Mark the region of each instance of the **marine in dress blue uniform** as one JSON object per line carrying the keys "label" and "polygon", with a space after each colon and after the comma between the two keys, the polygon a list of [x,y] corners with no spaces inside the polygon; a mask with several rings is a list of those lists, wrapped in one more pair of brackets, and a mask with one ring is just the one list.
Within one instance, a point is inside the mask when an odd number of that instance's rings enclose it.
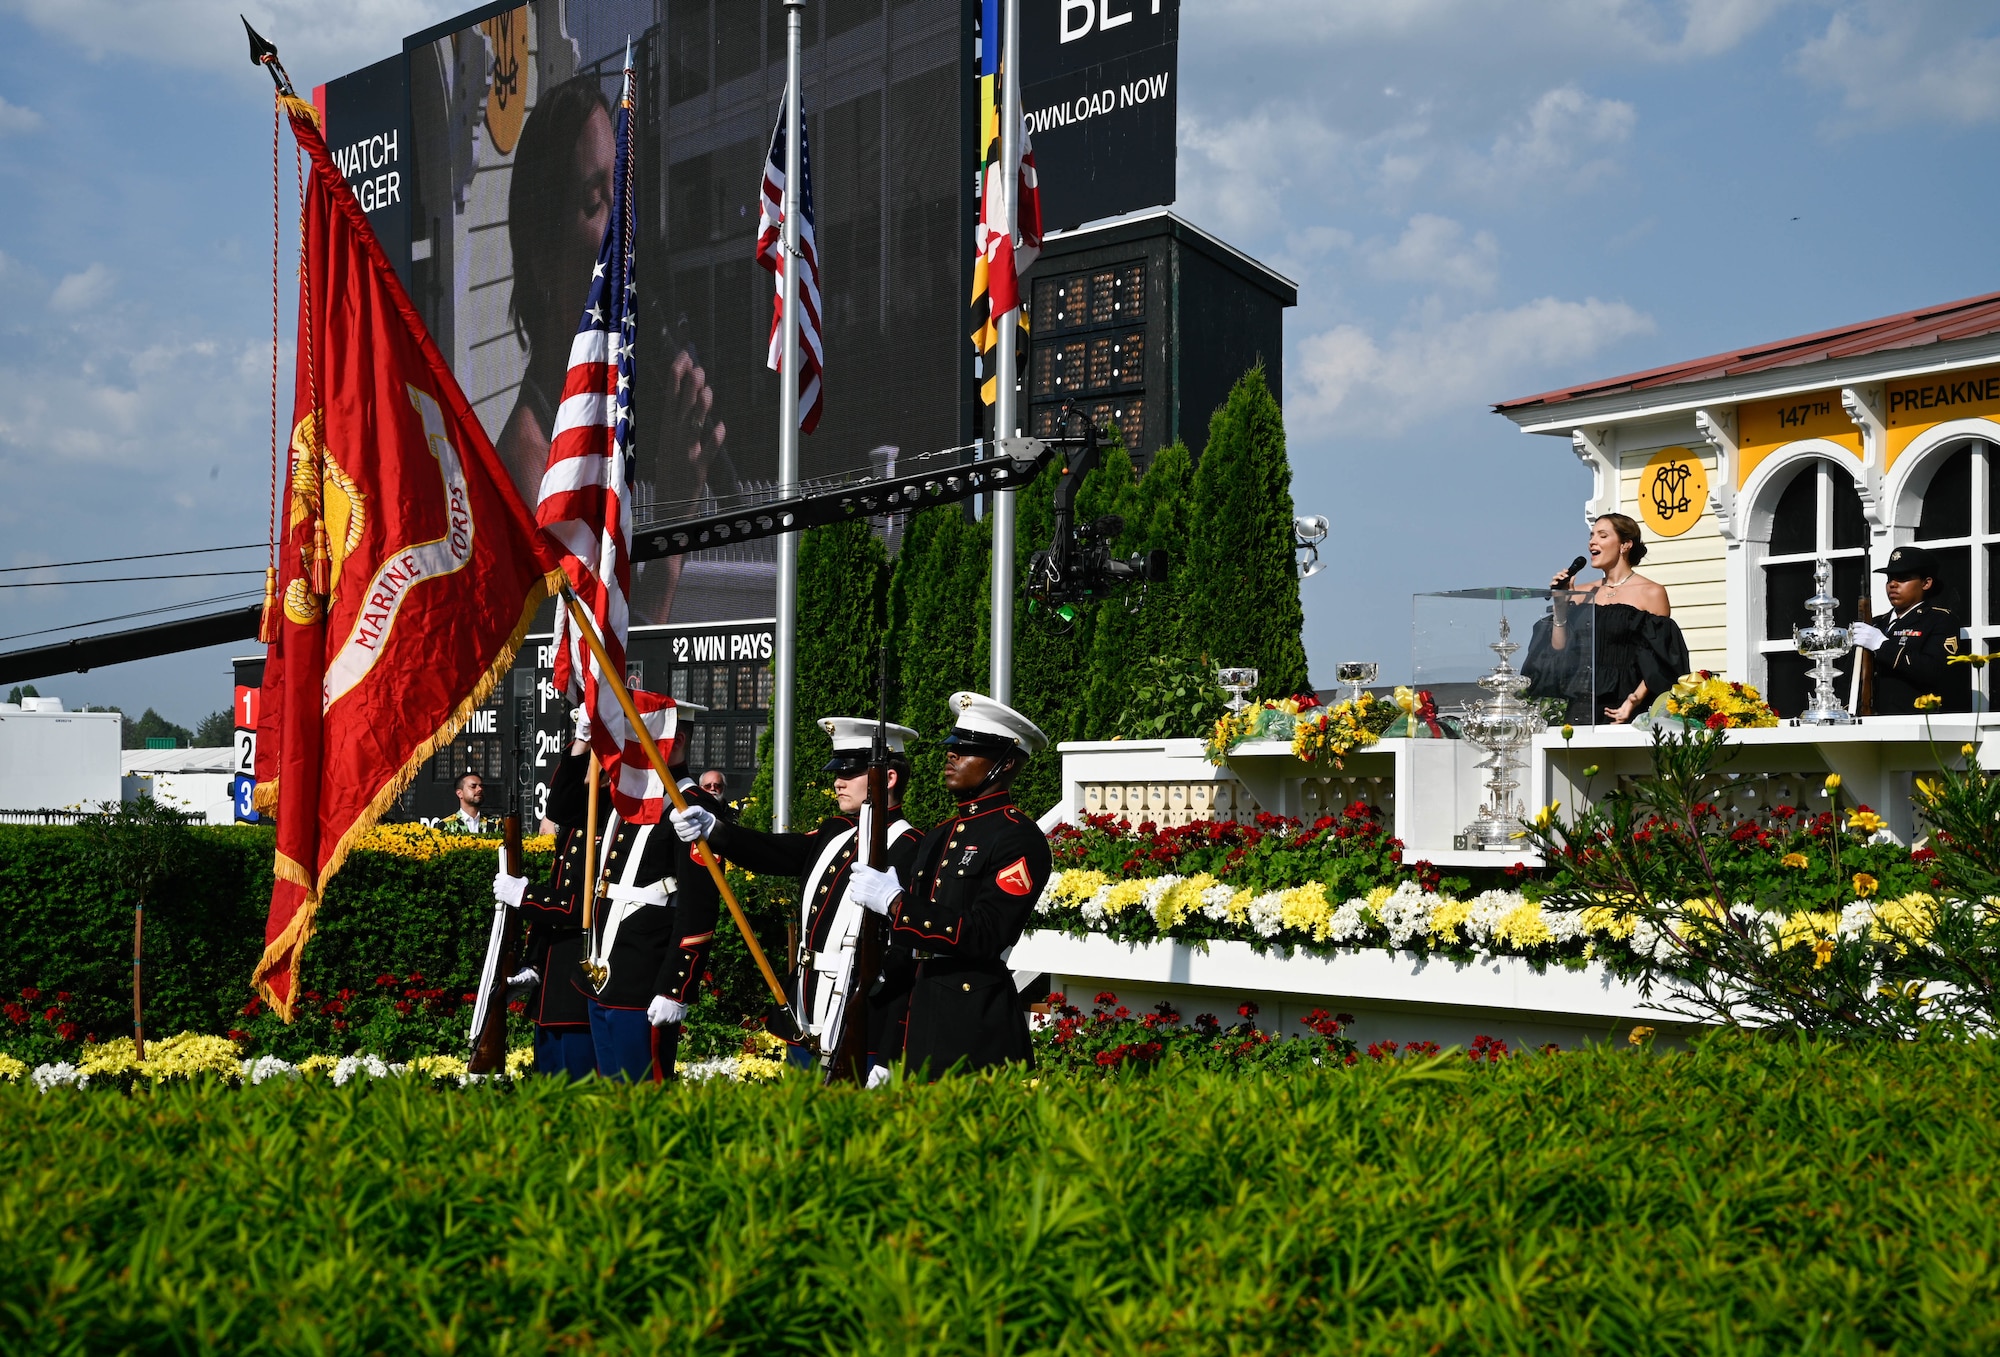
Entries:
{"label": "marine in dress blue uniform", "polygon": [[1050,874],[1051,860],[1046,838],[1032,819],[1015,806],[1009,789],[1029,757],[1047,747],[1047,737],[1022,714],[983,695],[961,691],[948,700],[955,724],[946,741],[945,782],[959,803],[952,818],[930,830],[918,850],[914,879],[906,889],[894,874],[856,866],[849,894],[889,919],[892,939],[911,948],[918,961],[907,1014],[903,1068],[932,1081],[950,1071],[1032,1060],[1027,1020],[1006,959],[1025,929]]}
{"label": "marine in dress blue uniform", "polygon": [[[755,873],[796,877],[801,883],[800,949],[794,961],[792,1001],[827,1060],[839,1039],[862,907],[848,898],[852,867],[872,842],[866,780],[877,722],[861,718],[827,717],[818,723],[831,739],[832,755],[821,771],[832,774],[839,813],[827,817],[810,833],[766,833],[740,826],[696,806],[670,816],[684,841],[703,835],[731,862]],[[885,950],[881,972],[866,980],[870,1085],[884,1081],[900,1052],[903,1020],[917,964],[908,946],[892,944]],[[891,823],[887,834],[888,868],[907,886],[923,834],[900,817],[901,794],[910,772],[904,747],[918,732],[889,723],[884,728],[889,757]]]}
{"label": "marine in dress blue uniform", "polygon": [[1935,693],[1941,700],[1940,711],[1966,712],[1971,710],[1971,667],[1950,665],[1950,658],[1963,652],[1962,621],[1936,598],[1936,561],[1928,548],[1906,545],[1893,549],[1886,565],[1875,572],[1888,576],[1891,610],[1853,628],[1855,643],[1872,652],[1872,702],[1866,715],[1915,714],[1917,697]]}
{"label": "marine in dress blue uniform", "polygon": [[[562,755],[551,779],[545,814],[557,827],[555,856],[547,881],[538,883],[501,874],[494,885],[497,897],[522,909],[524,930],[523,969],[510,978],[510,986],[533,985],[527,1004],[534,1026],[535,1071],[542,1074],[562,1074],[573,1080],[584,1078],[597,1068],[586,1002],[570,982],[583,957],[585,944],[582,926],[584,827],[587,811],[588,745],[579,740]],[[609,803],[600,809],[601,822]]]}

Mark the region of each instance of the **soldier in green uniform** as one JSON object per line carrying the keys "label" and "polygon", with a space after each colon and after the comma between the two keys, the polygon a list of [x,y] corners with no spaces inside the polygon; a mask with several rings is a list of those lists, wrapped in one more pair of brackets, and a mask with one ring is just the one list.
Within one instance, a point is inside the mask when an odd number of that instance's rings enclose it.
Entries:
{"label": "soldier in green uniform", "polygon": [[906,1023],[904,1066],[932,1080],[955,1068],[975,1069],[1011,1061],[1033,1063],[1027,1021],[1006,959],[1024,931],[1050,874],[1051,858],[1046,838],[1034,821],[1015,806],[1009,789],[1029,757],[1047,747],[1047,736],[1022,714],[984,695],[961,691],[948,700],[955,725],[946,741],[945,783],[958,801],[954,816],[929,831],[918,849],[914,878],[907,889],[894,873],[856,866],[848,896],[889,919],[892,941],[912,948],[918,962]]}
{"label": "soldier in green uniform", "polygon": [[1871,653],[1872,702],[1862,715],[1914,714],[1916,698],[1933,693],[1942,699],[1941,711],[1962,712],[1971,711],[1970,666],[1951,666],[1950,658],[1963,652],[1961,621],[1937,598],[1936,563],[1930,550],[1909,544],[1893,549],[1886,565],[1875,572],[1886,574],[1890,611],[1851,628],[1855,644]]}

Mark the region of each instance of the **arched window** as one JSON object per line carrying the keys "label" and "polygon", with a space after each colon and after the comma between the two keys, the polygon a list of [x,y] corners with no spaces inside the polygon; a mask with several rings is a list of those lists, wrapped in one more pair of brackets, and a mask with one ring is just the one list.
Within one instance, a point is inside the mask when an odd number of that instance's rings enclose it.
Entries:
{"label": "arched window", "polygon": [[1971,633],[1972,650],[1989,652],[2000,629],[2000,446],[1975,439],[1944,451],[1923,492],[1914,541],[1930,550],[1938,561],[1938,582],[1944,603]]}
{"label": "arched window", "polygon": [[[1868,528],[1853,478],[1829,460],[1816,458],[1804,464],[1779,493],[1772,517],[1769,544],[1759,564],[1764,604],[1763,638],[1759,646],[1765,665],[1764,695],[1781,715],[1795,715],[1809,704],[1808,662],[1796,652],[1792,630],[1811,621],[1805,605],[1813,593],[1815,562],[1824,557],[1833,563],[1833,594],[1841,601],[1837,619],[1845,623],[1869,610]],[[1840,662],[1843,698],[1852,659]]]}

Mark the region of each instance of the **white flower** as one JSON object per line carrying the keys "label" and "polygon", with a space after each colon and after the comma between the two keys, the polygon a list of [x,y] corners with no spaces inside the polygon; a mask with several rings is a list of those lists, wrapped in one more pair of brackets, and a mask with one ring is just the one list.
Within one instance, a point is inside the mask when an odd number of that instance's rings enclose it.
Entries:
{"label": "white flower", "polygon": [[1219,884],[1205,889],[1201,894],[1202,903],[1200,912],[1208,919],[1219,922],[1226,921],[1229,917],[1228,907],[1235,894],[1233,888]]}
{"label": "white flower", "polygon": [[1401,947],[1429,930],[1429,917],[1434,901],[1412,880],[1405,880],[1376,910],[1377,917],[1387,932],[1391,947]]}
{"label": "white flower", "polygon": [[299,1072],[295,1066],[274,1056],[267,1055],[253,1059],[247,1059],[242,1062],[242,1076],[248,1082],[255,1086],[271,1078],[296,1078]]}
{"label": "white flower", "polygon": [[1875,909],[1872,901],[1857,900],[1843,907],[1836,930],[1836,936],[1849,939],[1865,936],[1875,922]]}
{"label": "white flower", "polygon": [[1065,875],[1063,871],[1058,870],[1051,873],[1033,911],[1037,915],[1043,915],[1053,912],[1060,887]]}
{"label": "white flower", "polygon": [[67,1062],[39,1065],[33,1071],[31,1077],[38,1090],[45,1093],[56,1087],[80,1086],[80,1077],[76,1066]]}
{"label": "white flower", "polygon": [[684,1081],[703,1082],[718,1078],[727,1081],[734,1079],[738,1061],[735,1056],[680,1064],[676,1068],[677,1076]]}
{"label": "white flower", "polygon": [[352,1055],[344,1057],[335,1064],[332,1073],[332,1081],[337,1086],[343,1086],[359,1073],[363,1073],[373,1078],[384,1078],[392,1071],[377,1056],[371,1055]]}
{"label": "white flower", "polygon": [[1080,912],[1084,922],[1093,927],[1102,924],[1108,916],[1106,905],[1112,889],[1110,883],[1099,887],[1088,900],[1081,905]]}
{"label": "white flower", "polygon": [[1283,892],[1273,891],[1257,896],[1249,905],[1248,913],[1251,926],[1258,936],[1268,938],[1275,936],[1282,928],[1283,902]]}

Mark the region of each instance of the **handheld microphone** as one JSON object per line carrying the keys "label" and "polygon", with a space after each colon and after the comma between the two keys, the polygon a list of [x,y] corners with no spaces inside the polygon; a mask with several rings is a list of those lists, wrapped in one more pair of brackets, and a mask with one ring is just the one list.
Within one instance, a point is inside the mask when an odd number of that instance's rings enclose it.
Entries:
{"label": "handheld microphone", "polygon": [[1577,555],[1560,577],[1563,585],[1567,586],[1577,574],[1587,567],[1588,563],[1587,557],[1583,555]]}

